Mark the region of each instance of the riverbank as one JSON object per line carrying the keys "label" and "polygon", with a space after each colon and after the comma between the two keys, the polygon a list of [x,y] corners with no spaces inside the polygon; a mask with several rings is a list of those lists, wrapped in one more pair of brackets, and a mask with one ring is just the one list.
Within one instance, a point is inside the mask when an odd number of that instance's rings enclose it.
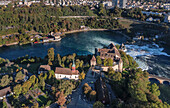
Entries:
{"label": "riverbank", "polygon": [[119,30],[119,31],[115,29],[116,30],[112,29],[113,30],[109,29],[104,29],[100,28],[98,29],[85,29],[79,30],[75,30],[64,32],[64,34],[69,34],[82,32],[95,31],[112,31],[118,33],[122,35],[128,39],[129,39],[131,38],[127,35],[121,32],[123,31]]}
{"label": "riverbank", "polygon": [[80,30],[75,30],[64,32],[62,33],[67,34],[69,34],[81,32],[94,31],[112,31],[108,29],[82,29]]}
{"label": "riverbank", "polygon": [[[101,28],[97,29],[87,29],[75,30],[63,32],[62,35],[59,36],[63,37],[68,34],[70,34],[82,32],[95,31],[112,31],[122,35],[128,39],[131,38],[129,36],[123,33],[119,30],[119,31],[115,29],[116,30],[112,29],[113,30],[109,29],[104,29]],[[9,44],[0,45],[0,47],[8,46],[17,45],[26,45],[24,44],[19,44],[18,42],[14,42]],[[25,44],[29,44],[34,42],[28,42]],[[55,41],[48,41],[51,42],[57,42]],[[38,42],[41,43],[43,42]],[[46,43],[48,43],[47,41]]]}
{"label": "riverbank", "polygon": [[15,42],[8,44],[0,45],[0,47],[8,46],[17,45],[18,43],[19,42]]}

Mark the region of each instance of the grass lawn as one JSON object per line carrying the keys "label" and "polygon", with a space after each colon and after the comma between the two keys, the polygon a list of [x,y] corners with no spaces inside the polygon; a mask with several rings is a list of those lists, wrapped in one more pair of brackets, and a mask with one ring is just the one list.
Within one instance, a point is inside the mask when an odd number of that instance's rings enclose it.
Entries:
{"label": "grass lawn", "polygon": [[127,19],[120,19],[118,20],[120,24],[124,26],[126,28],[131,28],[131,26],[130,25],[134,23],[134,21]]}

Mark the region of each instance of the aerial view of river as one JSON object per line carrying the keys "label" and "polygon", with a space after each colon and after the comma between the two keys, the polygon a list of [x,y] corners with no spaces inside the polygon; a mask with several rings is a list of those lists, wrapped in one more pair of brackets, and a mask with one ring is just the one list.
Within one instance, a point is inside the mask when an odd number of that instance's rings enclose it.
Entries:
{"label": "aerial view of river", "polygon": [[[101,48],[110,44],[111,42],[115,44],[120,44],[124,42],[126,42],[126,38],[120,34],[114,33],[116,32],[102,31],[91,31],[89,32],[84,32],[71,34],[67,34],[60,42],[45,43],[41,44],[37,44],[31,45],[31,44],[19,46],[19,45],[10,46],[8,47],[4,47],[0,48],[0,57],[10,59],[15,59],[18,57],[24,56],[28,54],[29,56],[33,56],[44,57],[47,55],[47,49],[53,47],[55,50],[56,55],[58,53],[62,55],[66,55],[74,53],[76,53],[79,55],[94,54],[95,50],[95,48]],[[160,48],[157,44],[153,43],[152,43],[141,46],[137,45],[126,45],[127,49],[126,53],[134,57],[137,62],[143,70],[148,70],[149,73],[155,74],[161,76],[169,77],[170,79],[170,55],[163,51],[164,49],[165,48]]]}

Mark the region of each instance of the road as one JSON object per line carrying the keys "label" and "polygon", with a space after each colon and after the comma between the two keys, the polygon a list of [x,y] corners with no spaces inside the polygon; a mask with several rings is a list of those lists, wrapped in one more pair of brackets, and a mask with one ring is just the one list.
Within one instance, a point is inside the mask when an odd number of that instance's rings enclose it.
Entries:
{"label": "road", "polygon": [[95,18],[97,16],[59,16],[59,18]]}
{"label": "road", "polygon": [[116,99],[116,98],[115,94],[110,85],[106,83],[106,87],[107,86],[110,98],[110,100],[112,100]]}
{"label": "road", "polygon": [[91,73],[91,69],[90,68],[86,75],[86,77],[81,83],[76,91],[74,92],[73,93],[71,97],[72,97],[72,101],[70,103],[67,107],[70,108],[91,108],[94,106],[92,104],[88,103],[82,99],[82,88],[84,84],[90,81],[94,81],[95,83],[96,79],[96,78],[93,77]]}

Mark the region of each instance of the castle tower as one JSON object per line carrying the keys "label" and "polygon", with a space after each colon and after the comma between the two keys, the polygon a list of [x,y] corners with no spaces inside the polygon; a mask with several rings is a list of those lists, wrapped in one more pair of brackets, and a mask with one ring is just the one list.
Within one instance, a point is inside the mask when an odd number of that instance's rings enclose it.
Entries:
{"label": "castle tower", "polygon": [[96,59],[94,55],[93,56],[90,62],[91,66],[95,66],[96,64]]}

